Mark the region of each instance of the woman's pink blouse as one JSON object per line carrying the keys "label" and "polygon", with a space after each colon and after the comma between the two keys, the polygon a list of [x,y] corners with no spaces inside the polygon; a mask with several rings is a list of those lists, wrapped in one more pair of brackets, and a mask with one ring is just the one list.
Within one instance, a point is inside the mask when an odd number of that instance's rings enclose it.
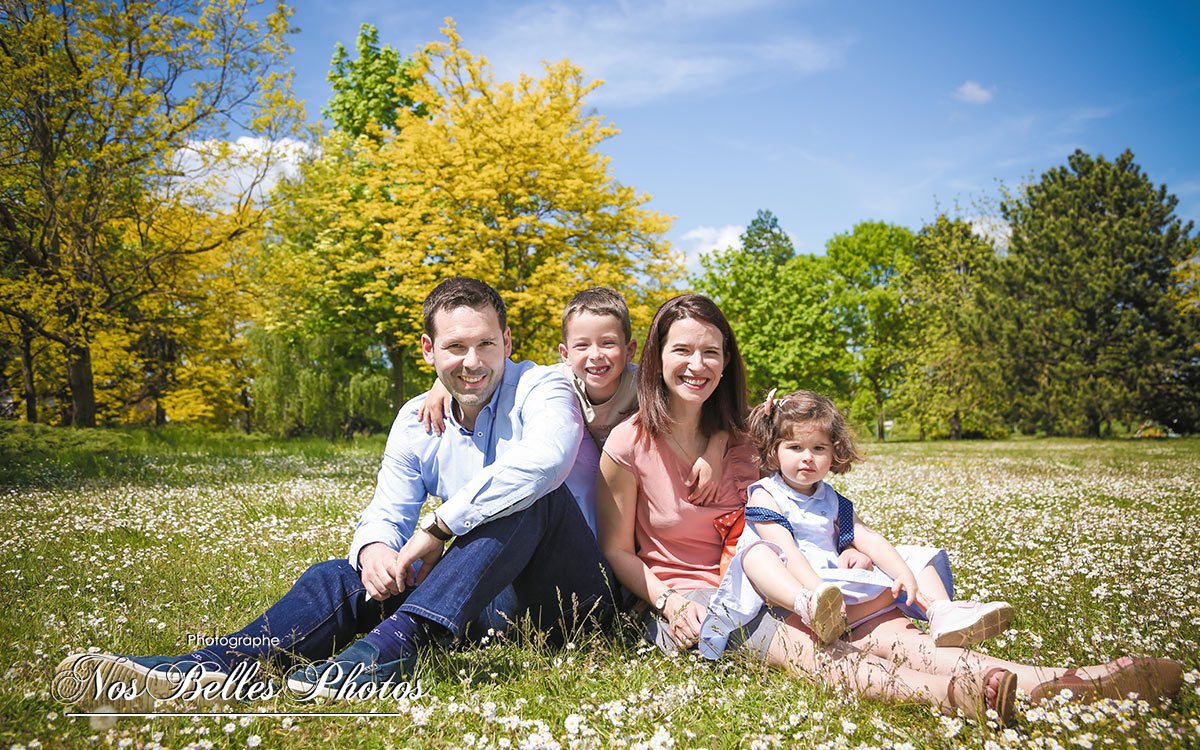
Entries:
{"label": "woman's pink blouse", "polygon": [[637,485],[637,503],[635,521],[635,548],[639,557],[664,584],[681,591],[718,586],[723,538],[714,525],[715,518],[746,504],[746,488],[760,477],[753,461],[753,447],[744,435],[731,438],[723,462],[721,483],[717,498],[708,505],[695,505],[687,501],[689,490],[687,483],[692,468],[675,455],[664,436],[652,438],[634,425],[632,416],[614,428],[603,450],[614,462],[634,474]]}

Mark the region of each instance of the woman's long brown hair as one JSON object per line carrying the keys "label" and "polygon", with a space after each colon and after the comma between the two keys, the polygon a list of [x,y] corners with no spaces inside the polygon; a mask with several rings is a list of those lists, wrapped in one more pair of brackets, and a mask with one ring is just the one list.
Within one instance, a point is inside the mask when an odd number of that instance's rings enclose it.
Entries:
{"label": "woman's long brown hair", "polygon": [[734,334],[722,312],[710,299],[702,295],[686,294],[670,299],[659,308],[651,325],[641,354],[637,384],[639,410],[635,418],[635,424],[650,435],[657,436],[672,425],[662,366],[662,347],[672,323],[684,319],[694,319],[714,325],[723,335],[723,350],[728,359],[716,388],[703,405],[700,423],[700,431],[707,436],[722,430],[732,434],[745,432],[747,423],[746,379],[744,367]]}

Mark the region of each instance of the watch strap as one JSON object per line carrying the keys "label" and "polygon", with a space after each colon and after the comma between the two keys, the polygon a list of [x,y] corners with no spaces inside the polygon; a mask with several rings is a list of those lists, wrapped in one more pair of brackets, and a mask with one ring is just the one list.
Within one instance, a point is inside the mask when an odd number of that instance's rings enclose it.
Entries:
{"label": "watch strap", "polygon": [[429,533],[437,539],[444,542],[453,538],[453,534],[442,529],[438,523],[438,519],[435,513],[429,513],[424,522],[421,528]]}
{"label": "watch strap", "polygon": [[655,609],[661,613],[663,610],[670,596],[679,592],[671,588],[667,588],[656,600],[655,605]]}

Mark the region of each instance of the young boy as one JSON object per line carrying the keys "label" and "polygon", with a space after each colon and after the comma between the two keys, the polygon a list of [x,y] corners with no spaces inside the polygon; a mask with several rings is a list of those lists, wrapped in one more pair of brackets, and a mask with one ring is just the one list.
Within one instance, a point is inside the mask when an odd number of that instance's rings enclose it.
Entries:
{"label": "young boy", "polygon": [[[558,348],[562,361],[554,365],[573,385],[590,435],[600,450],[613,427],[637,411],[636,378],[637,366],[632,363],[637,350],[637,341],[633,339],[630,315],[623,296],[610,288],[598,287],[578,292],[568,303],[562,315],[562,340]],[[707,452],[695,462],[689,482],[693,488],[689,501],[702,505],[715,496],[719,484],[721,464],[728,436],[720,433],[710,440]],[[440,382],[435,381],[418,415],[428,431],[433,428],[440,435],[444,428],[444,421],[452,402]]]}

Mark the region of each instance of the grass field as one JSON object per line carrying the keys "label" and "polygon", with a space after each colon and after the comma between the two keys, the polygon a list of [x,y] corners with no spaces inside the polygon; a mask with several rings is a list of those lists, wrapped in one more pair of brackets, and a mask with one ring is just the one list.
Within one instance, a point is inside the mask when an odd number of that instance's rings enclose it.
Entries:
{"label": "grass field", "polygon": [[[420,694],[399,700],[326,705],[298,704],[283,698],[239,704],[228,711],[297,714],[124,720],[96,729],[50,696],[51,670],[68,652],[87,650],[138,654],[187,652],[186,634],[216,635],[235,630],[284,592],[309,563],[344,555],[358,511],[369,501],[383,439],[335,445],[187,432],[27,433],[4,427],[0,432],[0,659],[0,747],[450,747],[940,747],[1200,747],[1200,440],[1136,441],[1045,440],[871,445],[869,462],[838,481],[864,518],[897,542],[930,542],[950,550],[960,597],[1007,598],[1018,610],[1013,628],[984,648],[1004,658],[1062,666],[1103,662],[1124,655],[1168,656],[1183,661],[1188,682],[1179,698],[1165,710],[1134,699],[1085,706],[1065,701],[1020,709],[1015,727],[999,733],[917,707],[863,700],[735,658],[715,665],[693,658],[668,659],[646,648],[633,630],[579,638],[561,650],[521,635],[430,658],[419,669]],[[312,711],[400,714],[375,717],[305,717]]]}

